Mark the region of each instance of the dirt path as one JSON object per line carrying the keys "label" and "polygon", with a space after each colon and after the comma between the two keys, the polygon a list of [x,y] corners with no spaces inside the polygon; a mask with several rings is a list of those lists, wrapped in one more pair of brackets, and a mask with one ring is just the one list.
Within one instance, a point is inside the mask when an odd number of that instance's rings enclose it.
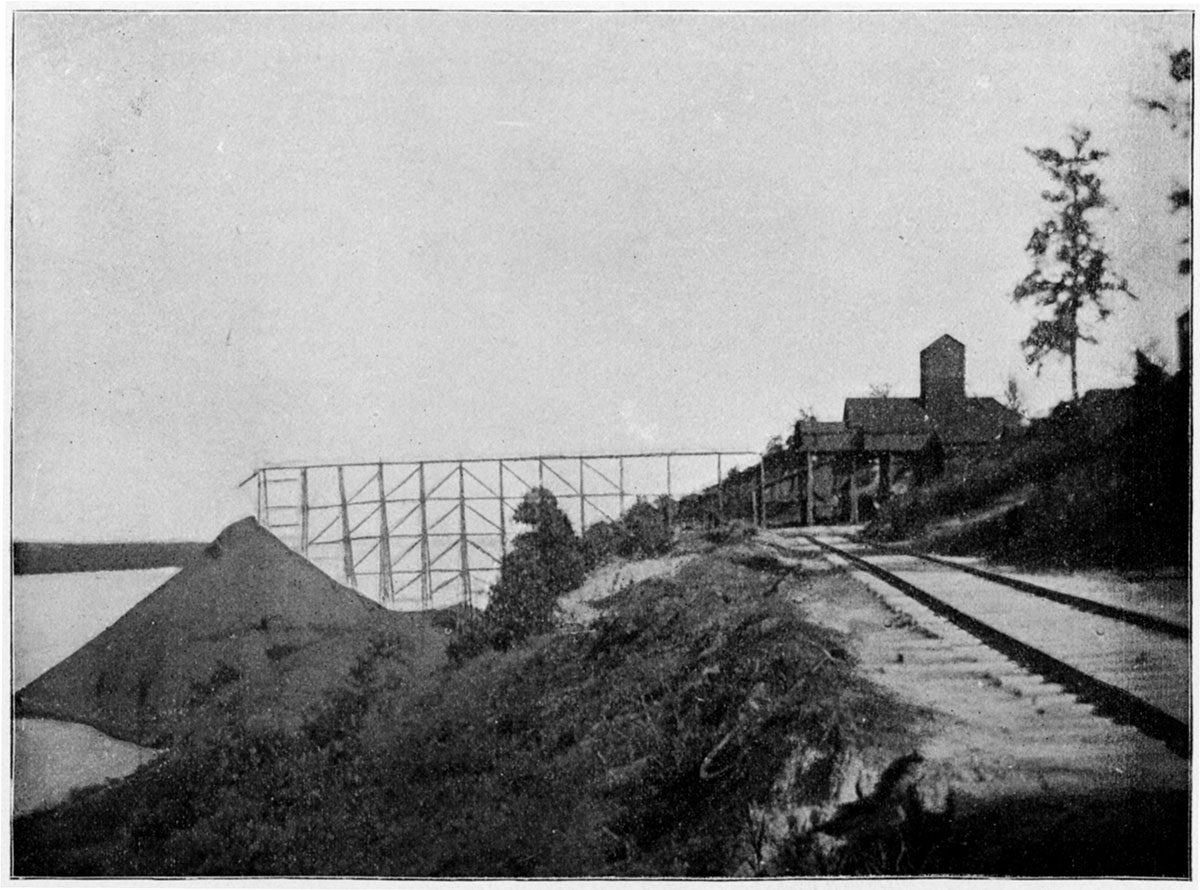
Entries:
{"label": "dirt path", "polygon": [[572,624],[588,624],[600,614],[590,603],[618,592],[625,586],[652,578],[673,575],[684,565],[696,557],[695,553],[634,561],[619,560],[608,563],[590,573],[583,585],[562,597],[558,602],[565,621]]}

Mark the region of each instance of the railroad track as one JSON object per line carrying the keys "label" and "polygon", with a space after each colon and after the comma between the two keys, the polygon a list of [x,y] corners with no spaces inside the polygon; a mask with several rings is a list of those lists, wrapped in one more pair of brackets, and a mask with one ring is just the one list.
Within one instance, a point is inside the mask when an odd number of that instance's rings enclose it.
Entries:
{"label": "railroad track", "polygon": [[1160,618],[1063,593],[946,560],[905,551],[874,549],[834,536],[797,533],[800,537],[885,582],[896,591],[1005,656],[1026,670],[1060,686],[1104,716],[1162,741],[1173,753],[1190,758],[1191,665],[1189,628]]}
{"label": "railroad track", "polygon": [[880,552],[892,552],[961,571],[1038,597],[1067,605],[1084,612],[1101,615],[1149,629],[1182,640],[1190,640],[1190,628],[1183,624],[1136,610],[1123,608],[1084,597],[1059,591],[1006,575],[916,551],[901,548],[883,547]]}

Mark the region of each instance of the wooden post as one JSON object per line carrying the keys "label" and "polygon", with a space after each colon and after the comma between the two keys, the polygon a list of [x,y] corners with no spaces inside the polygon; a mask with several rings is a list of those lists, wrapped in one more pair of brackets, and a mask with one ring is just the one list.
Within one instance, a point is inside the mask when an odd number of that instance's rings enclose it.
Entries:
{"label": "wooden post", "polygon": [[259,524],[264,526],[265,520],[263,506],[263,497],[265,470],[258,470],[255,475],[256,481],[256,517]]}
{"label": "wooden post", "polygon": [[672,477],[671,454],[666,455],[666,486],[667,490],[666,519],[667,524],[671,525],[673,519],[672,512]]}
{"label": "wooden post", "polygon": [[539,488],[544,488],[544,461],[539,457],[538,464],[538,482]]}
{"label": "wooden post", "polygon": [[584,473],[585,465],[583,457],[579,457],[579,490],[580,518],[579,533],[581,537],[585,526],[585,486]]}
{"label": "wooden post", "polygon": [[350,537],[350,528],[343,467],[338,465],[338,478],[342,532],[344,571],[346,583],[357,591],[357,582],[354,563],[352,543]]}
{"label": "wooden post", "polygon": [[463,588],[463,604],[469,608],[472,604],[472,596],[470,575],[466,512],[465,477],[463,463],[459,462],[458,466],[459,486],[460,550],[460,570]]}
{"label": "wooden post", "polygon": [[758,478],[759,486],[759,508],[761,511],[761,516],[756,518],[762,520],[758,522],[759,526],[765,528],[767,524],[765,469],[765,457],[760,461]]}
{"label": "wooden post", "polygon": [[850,483],[849,487],[850,495],[850,522],[853,524],[859,524],[859,497],[857,483],[857,454],[851,451],[850,458]]}
{"label": "wooden post", "polygon": [[379,556],[379,595],[381,603],[390,604],[394,598],[394,591],[390,545],[390,528],[388,519],[386,493],[383,464],[381,461],[378,465],[377,475],[380,504],[380,527]]}
{"label": "wooden post", "polygon": [[718,516],[722,522],[725,518],[725,514],[723,488],[722,461],[722,454],[717,454],[717,478],[718,510]]}
{"label": "wooden post", "polygon": [[499,483],[498,492],[500,507],[499,523],[501,550],[501,561],[507,549],[506,518],[506,507],[504,493],[504,464],[502,460],[499,463]]}
{"label": "wooden post", "polygon": [[309,505],[308,482],[307,468],[301,468],[300,473],[300,490],[301,497],[300,512],[300,534],[301,554],[307,558],[308,554],[310,509]]}
{"label": "wooden post", "polygon": [[422,461],[418,467],[419,489],[420,545],[421,571],[421,600],[423,609],[431,607],[432,588],[428,528],[425,465]]}
{"label": "wooden post", "polygon": [[751,494],[752,520],[756,525],[759,525],[759,493],[755,488],[751,487],[750,494]]}
{"label": "wooden post", "polygon": [[1190,311],[1185,311],[1176,319],[1177,333],[1178,369],[1184,380],[1190,387],[1191,371],[1191,347],[1190,324]]}
{"label": "wooden post", "polygon": [[807,526],[812,526],[814,523],[814,481],[813,477],[814,473],[814,456],[812,450],[806,450],[806,504],[805,513]]}
{"label": "wooden post", "polygon": [[624,459],[622,456],[619,460],[619,506],[618,519],[625,513],[625,500],[626,496],[625,489],[625,468]]}

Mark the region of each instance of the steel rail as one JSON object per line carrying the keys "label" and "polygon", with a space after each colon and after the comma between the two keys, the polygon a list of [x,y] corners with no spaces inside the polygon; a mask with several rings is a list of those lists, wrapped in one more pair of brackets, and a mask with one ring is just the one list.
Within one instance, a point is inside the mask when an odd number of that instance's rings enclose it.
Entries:
{"label": "steel rail", "polygon": [[1097,712],[1118,722],[1132,725],[1147,735],[1160,740],[1175,754],[1191,759],[1190,730],[1185,723],[1127,691],[1098,679],[965,613],[891,572],[809,534],[802,534],[805,539],[880,579],[1028,670],[1064,687],[1080,700],[1093,705]]}
{"label": "steel rail", "polygon": [[1085,612],[1120,621],[1180,639],[1190,639],[1190,628],[1169,620],[1059,591],[1009,576],[909,549],[873,546],[876,552],[898,554],[917,558],[962,571],[969,574]]}

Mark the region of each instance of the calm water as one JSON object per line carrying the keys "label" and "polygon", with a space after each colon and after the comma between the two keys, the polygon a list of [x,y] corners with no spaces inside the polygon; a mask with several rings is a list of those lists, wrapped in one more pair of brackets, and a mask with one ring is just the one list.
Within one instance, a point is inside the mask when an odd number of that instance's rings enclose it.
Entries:
{"label": "calm water", "polygon": [[[86,643],[173,575],[177,569],[156,569],[135,571],[20,576],[13,578],[12,627],[13,659],[12,691],[19,689]],[[127,775],[158,752],[111,738],[90,727],[79,724],[37,719],[13,721],[13,810],[17,815],[63,800],[72,789]]]}
{"label": "calm water", "polygon": [[81,724],[39,719],[17,719],[13,726],[13,813],[18,815],[58,803],[66,798],[72,790],[130,774],[139,766],[155,757],[160,752],[114,739],[89,726]]}

